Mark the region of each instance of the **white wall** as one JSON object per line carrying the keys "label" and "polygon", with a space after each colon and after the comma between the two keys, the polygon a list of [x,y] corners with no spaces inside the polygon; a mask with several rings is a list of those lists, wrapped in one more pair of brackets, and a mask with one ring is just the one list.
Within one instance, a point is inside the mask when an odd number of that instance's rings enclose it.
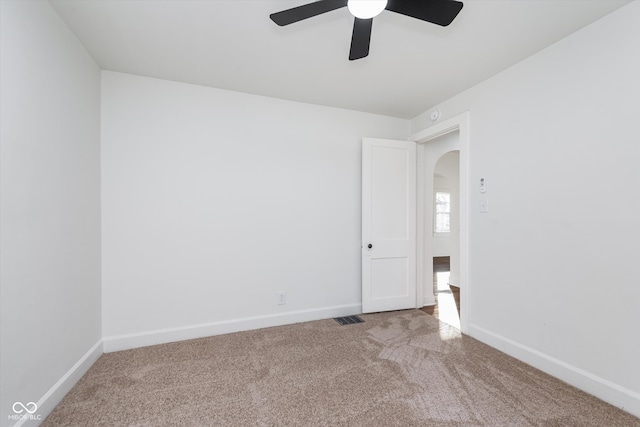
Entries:
{"label": "white wall", "polygon": [[13,402],[35,402],[39,407],[34,417],[45,416],[101,352],[99,142],[100,70],[46,1],[0,1],[0,39],[1,183],[0,215],[1,387],[0,424],[10,426]]}
{"label": "white wall", "polygon": [[[110,350],[302,320],[360,312],[361,136],[406,139],[410,121],[123,74],[103,71],[102,136],[103,278],[105,350]],[[287,292],[287,305],[275,305],[278,291]]]}
{"label": "white wall", "polygon": [[[640,287],[637,282],[640,275],[640,198],[637,186],[640,181],[640,131],[637,124],[640,111],[640,2],[634,2],[473,88],[437,106],[446,118],[470,109],[471,121],[470,160],[469,333],[640,416]],[[479,214],[479,178],[486,177],[489,214]],[[414,132],[429,126],[427,111],[411,121]]]}

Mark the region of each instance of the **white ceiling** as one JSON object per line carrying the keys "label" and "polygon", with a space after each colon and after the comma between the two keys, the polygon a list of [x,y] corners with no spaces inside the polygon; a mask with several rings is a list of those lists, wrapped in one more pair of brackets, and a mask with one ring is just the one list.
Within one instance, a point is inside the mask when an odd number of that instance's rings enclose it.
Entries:
{"label": "white ceiling", "polygon": [[404,118],[412,118],[431,107],[501,71],[629,2],[629,0],[466,0],[460,14],[450,26],[442,27],[386,11],[374,19],[370,56],[357,61],[347,61],[353,21],[346,7],[284,27],[279,27],[269,19],[269,14],[310,2],[312,0],[51,0],[52,4],[103,69],[215,87],[304,102],[369,112]]}

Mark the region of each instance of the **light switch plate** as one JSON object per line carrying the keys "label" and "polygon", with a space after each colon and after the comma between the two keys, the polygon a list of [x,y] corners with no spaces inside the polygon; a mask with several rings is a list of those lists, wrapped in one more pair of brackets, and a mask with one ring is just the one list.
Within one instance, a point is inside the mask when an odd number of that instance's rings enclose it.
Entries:
{"label": "light switch plate", "polygon": [[488,213],[488,198],[484,197],[483,196],[480,200],[480,212],[483,213]]}

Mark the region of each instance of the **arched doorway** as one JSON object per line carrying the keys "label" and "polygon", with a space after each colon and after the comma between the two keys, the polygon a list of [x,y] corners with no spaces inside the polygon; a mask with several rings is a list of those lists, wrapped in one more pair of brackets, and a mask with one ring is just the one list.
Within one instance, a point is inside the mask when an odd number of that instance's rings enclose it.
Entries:
{"label": "arched doorway", "polygon": [[450,281],[460,285],[460,330],[464,333],[468,331],[470,314],[469,299],[470,284],[468,282],[468,241],[469,235],[468,212],[469,207],[468,164],[468,150],[470,142],[469,124],[470,114],[466,112],[418,132],[409,138],[418,144],[418,192],[417,208],[418,212],[417,231],[418,291],[419,307],[436,304],[433,288],[433,254],[432,247],[434,196],[433,192],[435,167],[439,159],[448,152],[457,151],[459,156],[459,172],[458,176],[459,188],[459,228],[459,238],[455,239],[459,244],[459,256],[456,269],[457,273]]}

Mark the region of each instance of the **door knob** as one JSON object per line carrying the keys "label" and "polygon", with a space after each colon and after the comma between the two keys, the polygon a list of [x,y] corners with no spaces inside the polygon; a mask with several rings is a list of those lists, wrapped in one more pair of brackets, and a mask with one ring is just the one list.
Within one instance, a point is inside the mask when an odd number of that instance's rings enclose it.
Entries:
{"label": "door knob", "polygon": [[372,248],[372,244],[368,244],[367,248],[368,247],[370,250]]}

